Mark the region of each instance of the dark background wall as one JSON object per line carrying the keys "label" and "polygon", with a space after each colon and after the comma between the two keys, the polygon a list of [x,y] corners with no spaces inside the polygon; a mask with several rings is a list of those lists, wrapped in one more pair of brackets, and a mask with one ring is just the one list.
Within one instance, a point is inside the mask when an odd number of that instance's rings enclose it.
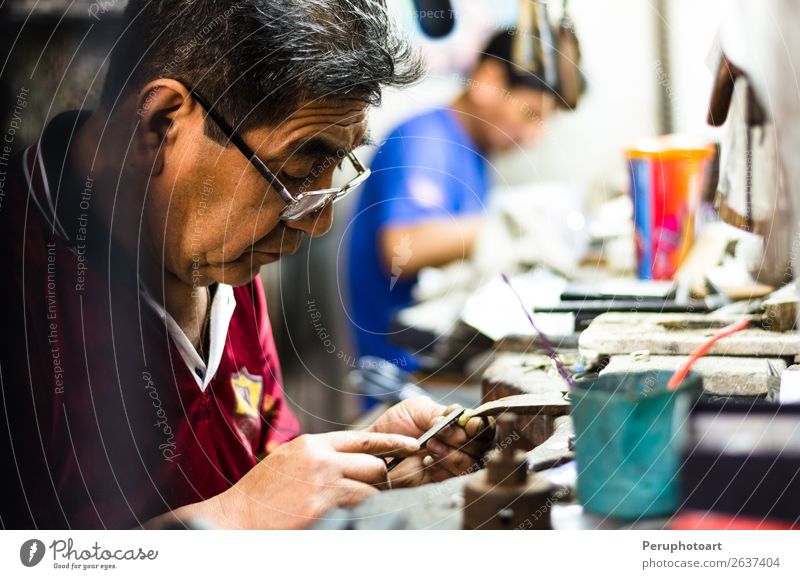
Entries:
{"label": "dark background wall", "polygon": [[27,94],[27,103],[13,145],[15,152],[36,140],[46,120],[61,110],[72,108],[93,108],[102,85],[105,59],[114,41],[124,2],[105,3],[105,12],[99,12],[101,4],[84,0],[67,1],[63,0],[13,0],[4,4],[0,24],[3,61],[0,71],[0,86],[2,101],[0,126],[6,131],[18,94]]}

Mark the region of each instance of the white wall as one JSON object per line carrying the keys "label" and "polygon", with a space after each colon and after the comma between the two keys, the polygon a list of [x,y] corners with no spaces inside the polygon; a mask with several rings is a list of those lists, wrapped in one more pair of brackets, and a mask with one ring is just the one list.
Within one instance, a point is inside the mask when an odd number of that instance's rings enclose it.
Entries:
{"label": "white wall", "polygon": [[[656,8],[654,0],[570,0],[569,7],[582,43],[584,73],[588,81],[588,90],[576,112],[559,114],[551,121],[543,138],[537,144],[496,160],[503,182],[511,185],[535,181],[566,180],[600,191],[627,186],[621,147],[633,140],[658,133],[658,98],[659,66],[656,50]],[[712,77],[705,62],[724,4],[724,0],[669,0],[667,16],[672,41],[671,74],[664,81],[672,93],[675,131],[714,134],[704,124]],[[491,32],[491,26],[505,26],[516,2],[473,0],[454,1],[459,21],[458,28],[447,42],[424,41],[425,51],[438,51],[433,63],[437,69],[447,62],[456,65],[468,61],[465,54],[474,56],[476,48]],[[402,92],[388,91],[383,108],[374,111],[372,117],[373,134],[378,141],[399,121],[435,104],[444,104],[461,89],[455,72],[438,71],[433,73],[419,85]],[[392,8],[415,38],[420,38],[409,15],[411,0],[400,0],[390,3]],[[560,2],[552,3],[555,17],[560,9]]]}
{"label": "white wall", "polygon": [[719,134],[707,126],[705,122],[714,71],[709,70],[706,62],[723,16],[723,10],[730,9],[730,3],[723,0],[670,0],[670,33],[672,40],[672,84],[674,99],[674,121],[676,131],[696,131],[715,136]]}

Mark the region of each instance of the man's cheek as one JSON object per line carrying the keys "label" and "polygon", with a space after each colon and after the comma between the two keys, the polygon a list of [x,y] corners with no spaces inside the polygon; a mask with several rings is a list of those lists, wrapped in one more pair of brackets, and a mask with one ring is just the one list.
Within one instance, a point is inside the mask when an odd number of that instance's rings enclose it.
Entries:
{"label": "man's cheek", "polygon": [[281,201],[280,203],[264,203],[256,207],[251,207],[243,211],[239,216],[242,222],[249,224],[249,230],[258,239],[264,237],[281,224],[280,213],[285,208],[285,204]]}
{"label": "man's cheek", "polygon": [[328,205],[314,217],[313,228],[311,235],[312,237],[316,237],[324,235],[329,232],[332,226],[334,209],[332,203]]}

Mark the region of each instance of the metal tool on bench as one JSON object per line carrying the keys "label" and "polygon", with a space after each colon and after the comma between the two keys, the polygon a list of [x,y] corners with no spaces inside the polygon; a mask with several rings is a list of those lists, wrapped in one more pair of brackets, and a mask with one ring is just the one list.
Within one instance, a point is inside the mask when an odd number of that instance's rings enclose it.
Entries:
{"label": "metal tool on bench", "polygon": [[[470,419],[477,417],[483,418],[497,416],[508,412],[512,412],[518,415],[537,415],[542,414],[556,416],[564,415],[568,412],[569,402],[564,396],[553,394],[520,394],[488,402],[474,409],[459,408],[454,410],[421,436],[418,440],[420,447],[424,448],[428,441],[433,438],[450,425],[456,423],[463,428]],[[391,472],[405,457],[394,457],[387,465],[387,470]]]}
{"label": "metal tool on bench", "polygon": [[[449,413],[445,418],[432,427],[417,439],[420,448],[424,448],[426,444],[440,432],[452,424],[465,412],[465,408],[458,408]],[[394,457],[391,461],[387,462],[387,472],[390,472],[403,461],[407,457]]]}
{"label": "metal tool on bench", "polygon": [[550,505],[556,493],[556,487],[537,475],[529,473],[526,454],[515,446],[515,416],[509,412],[498,419],[499,436],[497,449],[488,454],[486,468],[468,481],[464,491],[464,502],[463,529],[495,529],[499,530],[550,529]]}

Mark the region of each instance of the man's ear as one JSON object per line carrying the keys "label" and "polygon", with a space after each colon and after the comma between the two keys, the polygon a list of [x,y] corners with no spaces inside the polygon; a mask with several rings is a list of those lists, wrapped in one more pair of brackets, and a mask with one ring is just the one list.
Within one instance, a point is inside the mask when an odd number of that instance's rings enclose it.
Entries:
{"label": "man's ear", "polygon": [[165,157],[173,150],[180,130],[189,131],[193,130],[191,123],[187,122],[195,109],[195,102],[190,96],[188,89],[181,83],[172,79],[159,79],[149,83],[138,93],[136,113],[139,118],[133,148],[133,160],[138,168],[153,175],[159,175],[164,169]]}
{"label": "man's ear", "polygon": [[502,63],[493,58],[486,58],[477,65],[472,73],[469,88],[470,99],[477,104],[493,104],[498,98],[502,98],[508,89],[507,87],[508,81],[506,72]]}

